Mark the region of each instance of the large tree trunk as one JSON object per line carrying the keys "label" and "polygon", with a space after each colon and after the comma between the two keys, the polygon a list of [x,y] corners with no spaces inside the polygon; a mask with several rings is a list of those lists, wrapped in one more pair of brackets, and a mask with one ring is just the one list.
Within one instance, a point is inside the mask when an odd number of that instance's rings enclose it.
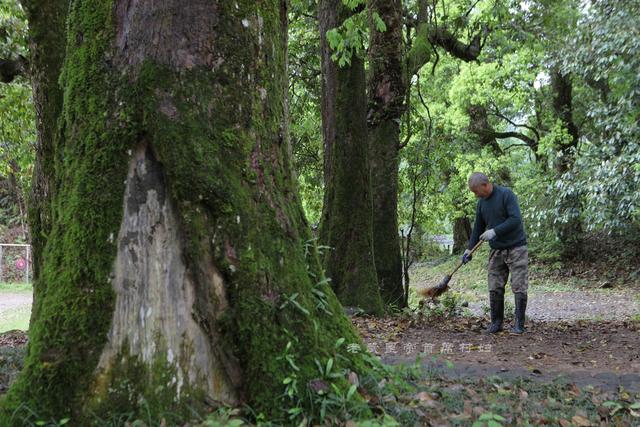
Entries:
{"label": "large tree trunk", "polygon": [[333,288],[343,305],[360,307],[370,313],[380,314],[383,310],[376,274],[373,244],[371,184],[367,141],[366,110],[366,95],[364,62],[354,54],[349,65],[340,68],[331,58],[331,51],[326,38],[327,31],[338,26],[352,13],[343,5],[341,0],[324,0],[319,3],[319,18],[321,42],[323,135],[325,151],[325,196],[320,228],[320,239],[323,244],[330,247],[325,257],[327,274],[331,279]]}
{"label": "large tree trunk", "polygon": [[406,85],[403,73],[402,32],[402,9],[400,0],[369,0],[370,13],[378,13],[386,26],[386,31],[382,32],[378,31],[372,18],[370,28],[371,37],[369,50],[370,70],[370,78],[368,84],[368,122],[373,202],[374,248],[376,268],[382,296],[385,303],[403,307],[405,302],[402,280],[402,266],[398,228],[398,177],[400,138],[400,121],[405,108]]}
{"label": "large tree trunk", "polygon": [[32,82],[34,104],[36,109],[37,140],[34,172],[28,212],[33,259],[34,289],[34,302],[32,310],[32,318],[38,314],[38,300],[44,289],[40,289],[38,278],[42,269],[43,255],[47,237],[51,231],[54,212],[51,202],[56,186],[54,178],[54,165],[56,126],[62,107],[63,93],[58,83],[64,56],[66,41],[66,21],[68,5],[68,0],[27,0],[22,2],[29,22],[30,73]]}
{"label": "large tree trunk", "polygon": [[[316,360],[324,365],[333,356],[337,368],[365,372],[362,357],[344,351],[336,358],[335,341],[360,342],[330,287],[325,283],[293,180],[287,144],[285,108],[286,80],[285,54],[286,10],[284,2],[178,0],[151,2],[72,0],[69,8],[66,56],[60,77],[62,93],[56,89],[50,74],[41,74],[34,84],[41,109],[51,100],[51,115],[38,115],[41,141],[51,150],[37,151],[44,184],[36,186],[37,200],[30,219],[45,236],[34,247],[38,264],[34,313],[30,327],[30,343],[24,369],[0,407],[0,419],[11,425],[21,425],[25,407],[42,418],[72,416],[71,425],[88,425],[89,410],[100,418],[123,413],[190,414],[208,405],[245,403],[273,418],[284,414],[291,402],[285,397],[283,379],[295,375],[303,405],[309,404],[307,386],[317,374]],[[34,40],[51,24],[40,18],[31,21]],[[54,131],[55,98],[64,93],[59,125]],[[341,376],[334,383],[343,390],[350,384]],[[43,193],[54,182],[56,191]]]}
{"label": "large tree trunk", "polygon": [[[569,134],[571,140],[562,142],[559,148],[561,154],[557,160],[555,167],[558,179],[562,179],[562,175],[570,170],[575,160],[575,153],[579,140],[579,130],[573,119],[572,98],[572,83],[570,75],[561,73],[558,69],[553,69],[551,75],[551,84],[553,91],[553,108],[555,114]],[[581,203],[578,195],[572,194],[560,199],[560,217],[567,219],[558,224],[556,228],[557,236],[562,245],[562,256],[567,259],[575,257],[582,251],[581,246],[583,231],[580,215],[581,211]]]}

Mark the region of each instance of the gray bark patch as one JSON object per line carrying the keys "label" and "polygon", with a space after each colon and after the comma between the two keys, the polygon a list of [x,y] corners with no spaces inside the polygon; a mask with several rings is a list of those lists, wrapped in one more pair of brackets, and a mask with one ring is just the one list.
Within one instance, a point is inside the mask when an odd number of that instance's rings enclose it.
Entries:
{"label": "gray bark patch", "polygon": [[[126,184],[123,219],[118,236],[118,250],[111,281],[117,298],[107,345],[101,355],[98,370],[108,375],[109,369],[117,363],[121,354],[128,353],[149,366],[160,357],[175,368],[176,376],[172,379],[177,385],[178,394],[186,386],[204,391],[211,400],[233,403],[237,401],[236,388],[229,375],[229,361],[219,356],[221,343],[217,335],[205,331],[194,318],[194,306],[199,295],[192,276],[184,261],[181,236],[177,213],[167,192],[162,166],[155,158],[150,148],[142,146],[133,154]],[[207,283],[216,299],[208,304],[214,317],[227,307],[223,279],[214,267],[205,269]]]}
{"label": "gray bark patch", "polygon": [[210,0],[199,0],[191,1],[187,4],[178,0],[119,0],[116,6],[117,47],[122,59],[130,65],[137,65],[146,59],[152,59],[159,63],[178,69],[191,69],[197,66],[212,65],[214,60],[214,32],[219,20],[218,3]]}

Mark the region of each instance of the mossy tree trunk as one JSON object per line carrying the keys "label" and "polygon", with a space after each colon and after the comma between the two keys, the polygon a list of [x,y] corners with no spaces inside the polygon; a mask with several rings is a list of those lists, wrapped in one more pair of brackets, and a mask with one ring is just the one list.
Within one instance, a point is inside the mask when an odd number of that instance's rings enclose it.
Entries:
{"label": "mossy tree trunk", "polygon": [[383,310],[378,284],[374,256],[372,206],[366,116],[366,85],[363,59],[353,55],[349,65],[340,68],[331,58],[331,51],[326,38],[327,31],[340,25],[352,12],[343,5],[341,0],[322,0],[318,6],[321,45],[323,137],[325,150],[325,196],[320,228],[320,241],[328,247],[325,258],[327,276],[331,278],[333,288],[343,305],[359,307],[370,313],[381,314]]}
{"label": "mossy tree trunk", "polygon": [[[317,377],[316,361],[324,365],[333,357],[337,368],[363,373],[368,369],[361,356],[335,348],[338,339],[361,344],[330,287],[325,282],[292,177],[286,128],[286,3],[279,1],[179,1],[149,2],[74,0],[55,3],[57,23],[68,22],[65,46],[59,46],[60,34],[51,39],[44,36],[52,26],[36,8],[55,2],[35,2],[29,6],[35,56],[56,48],[49,58],[42,57],[34,85],[40,113],[38,163],[42,181],[36,183],[31,223],[38,236],[34,248],[37,261],[34,308],[25,368],[0,405],[0,425],[22,425],[28,407],[39,419],[71,417],[71,425],[88,425],[94,415],[105,418],[120,413],[182,414],[220,403],[245,403],[273,418],[284,414],[289,405],[309,404],[308,382]],[[300,392],[285,398],[285,377],[293,377]],[[332,379],[343,390],[349,386],[346,377]],[[56,68],[50,64],[63,64],[58,81]]]}
{"label": "mossy tree trunk", "polygon": [[430,59],[434,46],[439,46],[455,57],[467,61],[474,61],[481,52],[481,33],[476,34],[468,44],[462,43],[445,27],[440,27],[429,21],[427,1],[418,1],[420,11],[417,22],[406,26],[415,29],[413,36],[409,30],[406,34],[407,46],[403,46],[403,22],[402,3],[398,0],[368,0],[368,5],[371,13],[376,12],[385,25],[385,31],[379,31],[372,14],[370,21],[370,44],[369,48],[370,76],[368,87],[368,121],[373,200],[375,261],[383,298],[387,304],[403,305],[402,264],[398,231],[398,182],[399,150],[404,146],[400,142],[400,124],[402,116],[407,109],[408,93],[411,79]]}
{"label": "mossy tree trunk", "polygon": [[[63,94],[58,82],[63,61],[66,42],[66,23],[68,0],[53,0],[45,1],[31,0],[22,2],[30,27],[29,48],[30,54],[30,74],[32,82],[34,104],[36,108],[37,143],[36,148],[36,158],[30,199],[28,204],[31,241],[33,249],[33,269],[34,277],[38,277],[42,268],[42,256],[47,237],[51,231],[53,215],[51,201],[56,190],[56,183],[54,177],[54,159],[56,126],[61,111]],[[36,281],[34,291],[34,301],[32,316],[37,314],[37,300],[41,292]]]}
{"label": "mossy tree trunk", "polygon": [[[572,85],[571,76],[563,73],[557,69],[553,69],[551,73],[551,85],[553,92],[553,108],[555,115],[569,135],[569,139],[562,141],[559,147],[560,155],[556,161],[555,168],[558,179],[571,169],[573,165],[580,136],[578,128],[573,119],[572,96]],[[566,220],[557,225],[556,234],[562,245],[562,257],[567,258],[572,258],[578,255],[582,250],[580,246],[583,236],[583,229],[580,217],[582,211],[579,197],[574,190],[567,196],[560,198],[560,216]]]}
{"label": "mossy tree trunk", "polygon": [[398,221],[398,176],[400,141],[400,121],[405,109],[405,98],[407,91],[404,74],[402,44],[402,8],[400,0],[370,0],[368,3],[370,14],[377,13],[386,25],[384,33],[378,30],[372,17],[369,31],[371,35],[369,52],[370,76],[368,84],[368,122],[373,204],[373,227],[375,263],[382,296],[385,304],[402,308],[405,302],[402,278],[402,265]]}

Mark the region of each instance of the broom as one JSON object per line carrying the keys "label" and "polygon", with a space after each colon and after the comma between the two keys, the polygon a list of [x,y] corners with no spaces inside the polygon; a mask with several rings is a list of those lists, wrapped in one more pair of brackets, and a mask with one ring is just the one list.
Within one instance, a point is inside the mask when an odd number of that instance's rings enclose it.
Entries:
{"label": "broom", "polygon": [[[419,290],[418,292],[422,297],[427,298],[435,299],[441,295],[449,289],[448,285],[452,277],[464,263],[461,261],[452,272],[452,273],[445,276],[436,286]],[[469,255],[471,255],[480,247],[484,240],[480,240],[472,249]]]}

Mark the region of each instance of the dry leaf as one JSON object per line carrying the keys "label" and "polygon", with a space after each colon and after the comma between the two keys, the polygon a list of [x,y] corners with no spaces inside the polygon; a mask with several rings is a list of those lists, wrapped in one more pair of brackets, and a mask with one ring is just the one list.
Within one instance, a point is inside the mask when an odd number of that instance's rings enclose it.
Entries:
{"label": "dry leaf", "polygon": [[589,427],[593,425],[591,421],[588,419],[584,417],[579,415],[576,415],[572,417],[572,423],[579,427]]}

